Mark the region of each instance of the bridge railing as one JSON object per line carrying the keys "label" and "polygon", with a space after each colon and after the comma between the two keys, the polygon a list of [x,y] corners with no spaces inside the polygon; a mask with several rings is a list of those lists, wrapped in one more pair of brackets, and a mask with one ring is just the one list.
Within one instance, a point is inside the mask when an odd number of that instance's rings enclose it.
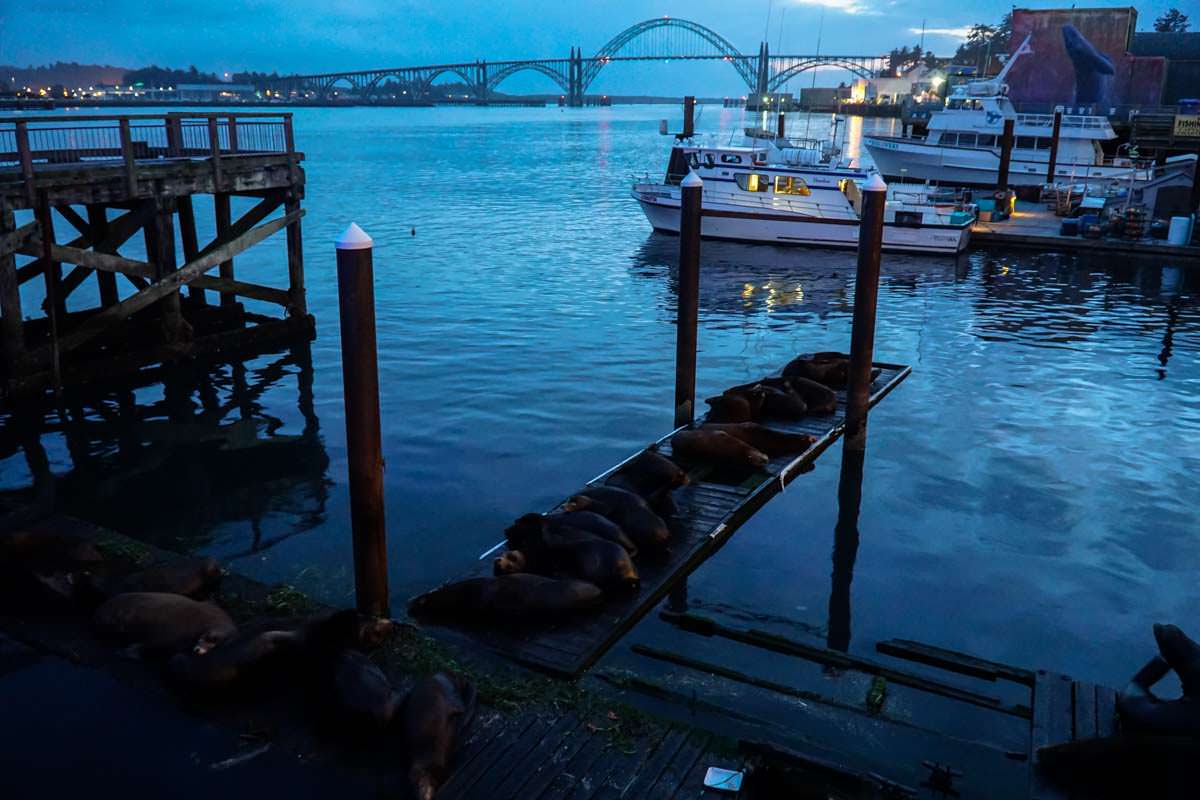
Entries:
{"label": "bridge railing", "polygon": [[0,169],[19,169],[26,178],[43,169],[60,165],[111,164],[131,164],[148,160],[212,158],[268,154],[294,153],[291,113],[200,113],[188,112],[155,115],[84,116],[40,116],[0,118]]}

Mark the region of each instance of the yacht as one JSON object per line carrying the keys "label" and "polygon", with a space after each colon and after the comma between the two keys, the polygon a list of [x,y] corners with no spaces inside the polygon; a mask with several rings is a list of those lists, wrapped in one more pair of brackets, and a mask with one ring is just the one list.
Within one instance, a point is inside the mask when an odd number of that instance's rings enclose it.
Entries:
{"label": "yacht", "polygon": [[[857,248],[862,202],[862,185],[874,176],[837,159],[824,159],[792,141],[775,139],[741,146],[714,146],[682,142],[672,148],[665,177],[659,182],[647,178],[634,182],[632,193],[655,230],[678,234],[680,221],[680,183],[690,172],[703,180],[701,233],[703,237],[759,243]],[[921,187],[911,186],[889,193],[885,211],[883,250],[932,253],[958,253],[966,248],[975,214],[953,196],[937,198]]]}
{"label": "yacht", "polygon": [[[1005,120],[1014,119],[1014,145],[1010,155],[1009,186],[1040,186],[1046,182],[1053,131],[1053,114],[1017,114],[1009,96],[1005,77],[1020,57],[1030,52],[1028,36],[994,79],[972,81],[953,89],[944,109],[931,114],[925,138],[881,135],[863,135],[863,144],[881,173],[889,180],[910,180],[938,182],[952,185],[994,188],[998,182],[1002,134]],[[1061,123],[1054,182],[1069,182],[1125,176],[1137,165],[1129,158],[1106,159],[1100,143],[1117,138],[1106,116],[1064,114]]]}

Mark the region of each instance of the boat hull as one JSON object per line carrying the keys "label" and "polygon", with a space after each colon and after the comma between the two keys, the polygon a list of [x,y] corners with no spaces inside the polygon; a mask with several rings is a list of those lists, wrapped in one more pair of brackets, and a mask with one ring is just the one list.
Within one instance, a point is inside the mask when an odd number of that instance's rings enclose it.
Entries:
{"label": "boat hull", "polygon": [[[912,140],[864,136],[863,143],[879,171],[888,180],[929,181],[947,185],[986,188],[995,188],[999,179],[999,154],[984,148],[939,147]],[[1039,187],[1046,182],[1048,160],[1024,160],[1015,154],[1010,163],[1008,184],[1013,187]],[[1129,175],[1130,167],[1099,165],[1056,164],[1055,179],[1074,182],[1090,179],[1105,179]]]}
{"label": "boat hull", "polygon": [[[705,207],[701,225],[701,237],[754,243],[851,249],[857,248],[859,227],[857,222],[844,220],[828,221]],[[901,226],[888,223],[884,226],[883,251],[894,252],[955,254],[965,250],[969,242],[970,226]],[[680,208],[677,201],[672,204],[669,197],[651,201],[639,196],[639,203],[654,230],[678,235],[680,220]]]}

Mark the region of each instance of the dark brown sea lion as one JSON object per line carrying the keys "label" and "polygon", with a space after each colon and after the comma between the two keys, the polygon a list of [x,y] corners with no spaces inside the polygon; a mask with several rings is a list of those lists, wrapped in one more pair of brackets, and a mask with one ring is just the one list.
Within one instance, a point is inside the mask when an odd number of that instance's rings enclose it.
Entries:
{"label": "dark brown sea lion", "polygon": [[719,396],[708,398],[705,402],[711,407],[706,419],[715,422],[735,422],[752,421],[757,418],[761,411],[766,391],[764,387],[755,384],[728,390]]}
{"label": "dark brown sea lion", "polygon": [[118,595],[103,603],[94,614],[94,622],[101,631],[141,646],[143,652],[167,654],[191,649],[200,656],[233,636],[238,631],[229,615],[214,603],[196,601],[181,595],[162,593],[137,592]]}
{"label": "dark brown sea lion", "polygon": [[565,535],[576,539],[581,532],[619,544],[632,556],[637,554],[637,546],[619,525],[600,514],[590,511],[570,511],[544,515],[532,513],[524,515],[505,531],[506,541],[515,549],[529,548],[531,541],[544,541],[547,536]]}
{"label": "dark brown sea lion", "polygon": [[1172,624],[1155,624],[1153,630],[1161,656],[1180,678],[1184,697],[1200,697],[1200,645],[1191,639],[1179,628]]}
{"label": "dark brown sea lion", "polygon": [[1041,748],[1037,751],[1035,768],[1053,783],[1070,791],[1070,796],[1102,800],[1129,800],[1133,798],[1150,798],[1172,800],[1197,797],[1195,765],[1200,758],[1200,739],[1186,736],[1122,735],[1112,737],[1083,739]]}
{"label": "dark brown sea lion", "polygon": [[353,724],[356,728],[361,724],[365,724],[376,730],[383,730],[392,722],[402,702],[403,697],[394,690],[383,671],[364,654],[356,650],[343,650],[335,656],[332,668],[332,710],[342,721]]}
{"label": "dark brown sea lion", "polygon": [[583,581],[555,579],[533,574],[522,573],[495,577],[474,578],[447,584],[413,599],[409,605],[409,612],[415,617],[470,623],[481,622],[505,622],[516,624],[559,618],[595,607],[603,596],[601,588]]}
{"label": "dark brown sea lion", "polygon": [[210,557],[190,557],[171,561],[118,577],[100,577],[81,574],[79,581],[88,583],[97,593],[107,596],[133,592],[153,592],[179,594],[198,599],[205,597],[219,584],[222,573],[220,563]]}
{"label": "dark brown sea lion", "polygon": [[798,357],[787,364],[782,373],[784,377],[802,377],[834,389],[845,388],[848,377],[849,358],[846,354],[824,352],[815,354],[809,357],[803,356]]}
{"label": "dark brown sea lion", "polygon": [[662,518],[638,495],[615,486],[595,486],[586,488],[570,498],[564,506],[568,511],[579,511],[590,510],[601,514],[616,523],[643,552],[661,551],[668,546],[670,538],[669,528]]}
{"label": "dark brown sea lion", "polygon": [[213,692],[226,690],[242,682],[261,668],[263,664],[280,651],[296,645],[297,633],[289,631],[268,631],[251,635],[243,634],[221,644],[202,654],[190,651],[177,653],[167,662],[168,674],[174,683],[185,689],[201,692]]}
{"label": "dark brown sea lion", "polygon": [[691,461],[724,465],[745,469],[761,469],[771,460],[766,454],[724,431],[699,429],[681,431],[672,438],[672,449],[682,457]]}
{"label": "dark brown sea lion", "polygon": [[525,550],[515,550],[503,554],[494,561],[494,574],[501,575],[526,572],[554,577],[560,575],[585,581],[605,589],[636,588],[640,581],[637,571],[627,551],[615,543],[585,534],[573,539],[554,537],[550,542]]}
{"label": "dark brown sea lion", "polygon": [[752,422],[743,423],[705,423],[700,430],[722,431],[742,441],[770,457],[800,454],[809,449],[816,440],[813,436],[783,432]]}
{"label": "dark brown sea lion", "polygon": [[836,392],[823,384],[800,376],[792,376],[786,379],[793,392],[799,395],[805,403],[809,414],[830,414],[836,412],[838,400]]}
{"label": "dark brown sea lion", "polygon": [[750,391],[762,392],[762,401],[757,413],[751,419],[770,418],[795,420],[803,418],[807,412],[807,406],[802,397],[792,389],[789,379],[780,377],[767,377],[753,383],[732,387],[726,391],[725,395],[737,395]]}
{"label": "dark brown sea lion", "polygon": [[640,496],[653,506],[660,506],[658,510],[665,510],[661,506],[669,496],[671,491],[688,483],[687,473],[670,459],[653,450],[645,450],[606,479],[606,484],[630,491]]}
{"label": "dark brown sea lion", "polygon": [[467,680],[453,673],[441,672],[416,684],[404,701],[399,713],[400,732],[409,757],[408,778],[412,790],[417,800],[431,800],[448,776],[455,756],[474,715],[476,703],[476,690]]}
{"label": "dark brown sea lion", "polygon": [[19,565],[28,569],[50,572],[86,567],[102,562],[104,558],[94,544],[83,538],[57,531],[34,528],[12,531],[0,534],[0,565]]}

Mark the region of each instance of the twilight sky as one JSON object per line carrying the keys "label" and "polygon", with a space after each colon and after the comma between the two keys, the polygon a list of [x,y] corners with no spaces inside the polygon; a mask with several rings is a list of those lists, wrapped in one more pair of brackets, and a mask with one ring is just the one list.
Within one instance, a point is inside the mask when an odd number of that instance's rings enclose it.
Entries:
{"label": "twilight sky", "polygon": [[[766,29],[772,51],[814,52],[823,13],[822,53],[866,54],[916,42],[924,19],[926,47],[946,56],[954,51],[964,28],[975,22],[995,23],[1007,6],[983,0],[747,0],[577,0],[555,3],[544,0],[365,0],[338,3],[327,0],[160,0],[152,3],[141,0],[0,0],[0,64],[30,65],[59,60],[135,67],[150,64],[197,67],[218,72],[246,69],[287,72],[316,72],[491,59],[566,56],[571,45],[579,44],[588,56],[628,25],[663,14],[689,19],[711,27],[746,53],[755,53]],[[742,92],[735,72],[723,64],[675,64],[618,64],[603,72],[591,90],[612,93],[676,93],[685,89],[705,94]],[[1200,30],[1200,0],[1155,0],[1139,7],[1139,29],[1147,29],[1167,7],[1178,7],[1192,18],[1194,30]],[[552,91],[552,83],[536,74],[525,73],[500,87],[506,91]],[[1086,0],[1080,7],[1127,6],[1130,0]],[[1061,8],[1068,2],[1032,0],[1021,7]]]}

